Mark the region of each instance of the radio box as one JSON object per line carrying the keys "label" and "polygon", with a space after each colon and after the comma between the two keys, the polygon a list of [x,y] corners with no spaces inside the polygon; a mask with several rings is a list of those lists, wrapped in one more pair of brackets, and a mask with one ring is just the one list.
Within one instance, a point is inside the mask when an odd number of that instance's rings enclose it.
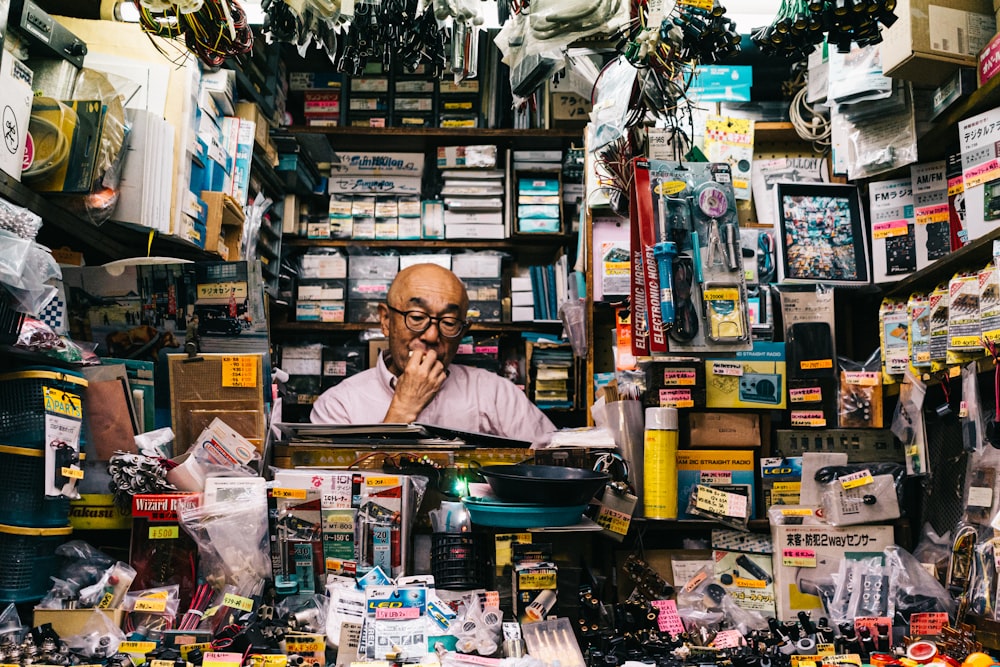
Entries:
{"label": "radio box", "polygon": [[786,363],[784,343],[755,341],[751,350],[736,352],[735,359],[705,359],[706,392],[707,408],[761,408],[782,409],[786,408],[785,389]]}
{"label": "radio box", "polygon": [[756,514],[753,500],[756,496],[755,489],[754,452],[750,450],[679,450],[676,455],[678,500],[678,519],[701,519],[684,511],[695,487],[699,485],[717,486],[722,485],[747,485],[749,489],[748,504],[749,518],[755,518]]}
{"label": "radio box", "polygon": [[820,592],[834,587],[833,577],[844,558],[858,559],[882,556],[884,549],[894,543],[893,527],[866,525],[839,527],[820,525],[772,525],[773,561],[777,618],[782,621],[795,621],[800,610],[811,614],[815,618],[823,614]]}

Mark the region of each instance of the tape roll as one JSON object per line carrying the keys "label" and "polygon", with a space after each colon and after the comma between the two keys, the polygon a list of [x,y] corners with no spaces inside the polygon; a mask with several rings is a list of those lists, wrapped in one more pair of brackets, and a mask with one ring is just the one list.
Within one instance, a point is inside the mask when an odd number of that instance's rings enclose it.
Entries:
{"label": "tape roll", "polygon": [[816,645],[815,639],[808,637],[803,637],[796,642],[797,653],[801,655],[811,655],[815,653]]}
{"label": "tape roll", "polygon": [[927,641],[916,641],[908,646],[906,652],[907,657],[919,663],[926,663],[932,660],[937,654],[937,647],[933,642]]}

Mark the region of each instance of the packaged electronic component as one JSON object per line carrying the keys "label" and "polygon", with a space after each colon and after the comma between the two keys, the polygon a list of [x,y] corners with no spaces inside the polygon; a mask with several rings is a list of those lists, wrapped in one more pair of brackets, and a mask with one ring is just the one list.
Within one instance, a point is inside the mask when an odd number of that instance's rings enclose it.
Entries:
{"label": "packaged electronic component", "polygon": [[876,350],[867,361],[859,363],[845,358],[840,358],[839,419],[839,426],[843,428],[882,428],[883,418],[882,374],[879,370],[880,351]]}
{"label": "packaged electronic component", "polygon": [[879,310],[881,354],[883,365],[883,373],[893,376],[901,376],[909,366],[909,350],[907,341],[908,331],[908,311],[906,302],[897,299],[885,298],[882,303]]}
{"label": "packaged electronic component", "polygon": [[979,277],[977,272],[957,273],[949,282],[948,350],[956,352],[981,352],[982,348],[981,338],[980,309]]}
{"label": "packaged electronic component", "polygon": [[929,350],[932,370],[937,370],[945,366],[947,358],[949,307],[948,283],[941,283],[932,290],[928,298],[929,305],[930,333]]}
{"label": "packaged electronic component", "polygon": [[931,336],[930,313],[930,300],[927,294],[914,293],[910,295],[907,305],[907,321],[909,356],[911,365],[919,369],[931,368],[931,357],[930,344]]}

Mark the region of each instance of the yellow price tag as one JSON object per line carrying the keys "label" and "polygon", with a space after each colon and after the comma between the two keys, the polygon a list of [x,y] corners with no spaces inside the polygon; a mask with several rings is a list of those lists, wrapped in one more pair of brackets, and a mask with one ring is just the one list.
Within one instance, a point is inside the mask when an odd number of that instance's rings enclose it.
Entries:
{"label": "yellow price tag", "polygon": [[628,514],[617,511],[604,506],[601,509],[595,521],[603,528],[613,533],[623,535],[627,535],[630,524],[631,518]]}
{"label": "yellow price tag", "polygon": [[193,644],[180,645],[179,650],[182,658],[186,659],[189,653],[194,650],[197,649],[201,650],[203,654],[212,651],[212,647],[211,643],[191,643]]}
{"label": "yellow price tag", "polygon": [[517,578],[519,590],[535,590],[556,589],[556,576],[554,572],[539,572],[537,573],[521,573]]}
{"label": "yellow price tag", "polygon": [[830,369],[833,367],[833,363],[832,359],[818,359],[814,360],[804,360],[799,363],[802,370],[807,370]]}
{"label": "yellow price tag", "polygon": [[249,612],[253,610],[254,602],[251,598],[249,598],[231,593],[224,594],[223,605],[234,609],[238,609]]}
{"label": "yellow price tag", "polygon": [[148,539],[175,539],[179,537],[179,526],[173,525],[175,526],[149,526]]}
{"label": "yellow price tag", "polygon": [[286,640],[286,649],[289,654],[304,654],[321,652],[325,650],[325,646],[323,642],[315,641],[294,641]]}
{"label": "yellow price tag", "polygon": [[76,479],[84,479],[84,472],[82,469],[70,467],[61,467],[60,470],[61,473],[64,477]]}
{"label": "yellow price tag", "polygon": [[807,517],[812,516],[813,510],[806,508],[790,508],[788,509],[781,509],[780,512],[782,516],[790,516]]}
{"label": "yellow price tag", "polygon": [[864,470],[842,477],[841,480],[842,487],[846,490],[872,484],[874,480],[870,470]]}
{"label": "yellow price tag", "polygon": [[782,561],[783,565],[791,567],[809,567],[816,568],[817,562],[815,551],[810,549],[793,549],[784,549],[782,555]]}
{"label": "yellow price tag", "polygon": [[145,598],[136,599],[134,606],[134,611],[139,612],[154,612],[161,613],[166,611],[167,599]]}
{"label": "yellow price tag", "polygon": [[275,488],[272,491],[272,497],[277,498],[296,499],[305,500],[307,497],[307,491],[304,489],[297,489]]}
{"label": "yellow price tag", "polygon": [[140,654],[145,654],[157,649],[157,642],[145,641],[126,641],[120,643],[118,651],[123,653]]}
{"label": "yellow price tag", "polygon": [[767,585],[767,582],[763,580],[740,578],[742,577],[737,577],[733,579],[735,584],[738,588],[765,589]]}
{"label": "yellow price tag", "polygon": [[242,355],[222,357],[222,387],[257,387],[257,358],[253,356]]}

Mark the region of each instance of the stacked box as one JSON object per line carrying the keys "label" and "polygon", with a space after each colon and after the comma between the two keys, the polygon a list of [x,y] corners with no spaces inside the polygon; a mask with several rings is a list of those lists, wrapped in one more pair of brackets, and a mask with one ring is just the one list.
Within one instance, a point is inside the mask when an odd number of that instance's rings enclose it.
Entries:
{"label": "stacked box", "polygon": [[558,172],[548,174],[537,174],[518,177],[517,220],[517,232],[522,233],[558,233],[561,229],[561,190]]}
{"label": "stacked box", "polygon": [[341,91],[339,81],[336,85],[323,90],[306,90],[304,94],[304,113],[306,125],[311,127],[336,126],[340,124],[340,103]]}
{"label": "stacked box", "polygon": [[350,78],[347,111],[347,121],[349,125],[361,127],[388,127],[391,123],[389,100],[389,78],[383,73],[380,63],[369,63],[363,76]]}
{"label": "stacked box", "polygon": [[441,195],[444,202],[444,225],[445,239],[469,238],[500,239],[507,237],[504,214],[505,187],[503,170],[492,168],[470,168],[466,165],[482,166],[496,163],[496,146],[458,146],[438,149],[438,165],[447,167],[441,172],[444,179]]}
{"label": "stacked box", "polygon": [[468,79],[460,82],[445,80],[439,81],[439,127],[478,127],[480,123],[481,109],[479,79]]}

